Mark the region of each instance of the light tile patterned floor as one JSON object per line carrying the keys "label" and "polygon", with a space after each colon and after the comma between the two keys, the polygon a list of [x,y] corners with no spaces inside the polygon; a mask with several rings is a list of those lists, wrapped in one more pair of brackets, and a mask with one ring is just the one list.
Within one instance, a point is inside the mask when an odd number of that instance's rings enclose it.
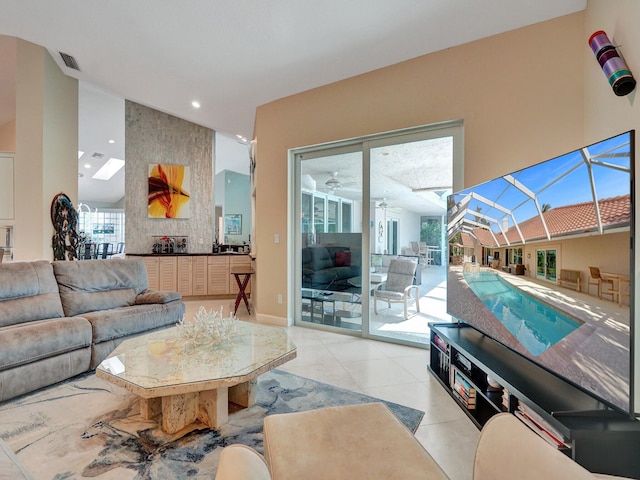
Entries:
{"label": "light tile patterned floor", "polygon": [[[298,355],[296,359],[279,367],[292,373],[422,410],[426,412],[415,437],[423,444],[452,480],[470,480],[472,476],[472,462],[479,431],[440,385],[428,372],[427,367],[429,355],[429,350],[391,344],[300,327],[288,327],[287,331],[298,347]],[[234,300],[186,300],[188,318],[194,315],[200,305],[208,309],[223,306],[226,312]],[[238,312],[238,318],[245,320],[252,320],[242,305]]]}

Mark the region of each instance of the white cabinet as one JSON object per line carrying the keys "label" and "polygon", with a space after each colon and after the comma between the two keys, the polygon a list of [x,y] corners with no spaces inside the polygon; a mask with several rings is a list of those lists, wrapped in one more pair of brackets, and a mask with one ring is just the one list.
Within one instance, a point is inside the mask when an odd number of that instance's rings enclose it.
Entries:
{"label": "white cabinet", "polygon": [[229,293],[230,278],[229,269],[229,256],[223,255],[221,256],[212,256],[208,257],[207,273],[208,283],[208,287],[207,291],[208,295],[224,295]]}
{"label": "white cabinet", "polygon": [[184,257],[177,257],[177,291],[184,296],[189,296],[193,295],[193,283],[192,279],[193,275],[193,259],[189,255]]}
{"label": "white cabinet", "polygon": [[165,257],[159,257],[159,290],[177,291],[177,257],[173,256],[169,256]]}
{"label": "white cabinet", "polygon": [[207,295],[207,260],[207,256],[192,256],[192,295],[199,296]]}
{"label": "white cabinet", "polygon": [[[250,255],[187,255],[183,256],[169,255],[161,255],[157,256],[144,256],[143,260],[147,270],[149,289],[177,291],[185,297],[192,296],[223,295],[237,295],[238,287],[234,277],[230,272],[232,268],[251,268],[252,261]],[[250,293],[251,289],[251,280],[245,292]]]}
{"label": "white cabinet", "polygon": [[146,267],[148,278],[148,288],[152,290],[159,290],[159,284],[160,286],[159,277],[159,257],[142,257]]}
{"label": "white cabinet", "polygon": [[0,219],[11,220],[15,218],[14,207],[14,154],[0,153]]}

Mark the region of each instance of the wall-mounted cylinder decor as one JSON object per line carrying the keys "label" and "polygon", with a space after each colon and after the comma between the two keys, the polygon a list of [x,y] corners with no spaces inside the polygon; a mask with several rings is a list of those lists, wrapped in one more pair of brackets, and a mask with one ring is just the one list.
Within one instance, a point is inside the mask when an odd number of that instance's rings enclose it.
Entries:
{"label": "wall-mounted cylinder decor", "polygon": [[610,41],[606,33],[600,30],[593,33],[590,37],[588,42],[612,88],[614,92],[617,96],[623,96],[628,94],[635,89],[636,82],[625,61],[619,55],[615,47]]}

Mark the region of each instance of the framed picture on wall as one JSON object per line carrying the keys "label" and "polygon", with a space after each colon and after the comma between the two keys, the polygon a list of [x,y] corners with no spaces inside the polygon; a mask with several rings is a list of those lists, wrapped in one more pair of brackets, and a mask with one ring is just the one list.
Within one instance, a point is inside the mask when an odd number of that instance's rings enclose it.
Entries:
{"label": "framed picture on wall", "polygon": [[242,214],[230,214],[225,216],[225,234],[232,235],[240,235],[242,232]]}
{"label": "framed picture on wall", "polygon": [[149,164],[148,187],[148,214],[149,218],[190,218],[190,166],[159,164]]}

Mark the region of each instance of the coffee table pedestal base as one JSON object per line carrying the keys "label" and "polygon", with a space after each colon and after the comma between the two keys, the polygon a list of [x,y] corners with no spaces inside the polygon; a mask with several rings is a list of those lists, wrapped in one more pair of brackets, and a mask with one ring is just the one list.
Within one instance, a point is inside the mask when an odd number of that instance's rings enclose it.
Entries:
{"label": "coffee table pedestal base", "polygon": [[140,398],[140,412],[143,419],[150,420],[162,414],[161,428],[165,433],[173,434],[198,421],[211,428],[216,428],[228,422],[229,401],[244,407],[250,407],[256,403],[257,380],[256,379],[230,387],[223,387],[213,390],[208,390],[200,392],[188,393],[148,399]]}

